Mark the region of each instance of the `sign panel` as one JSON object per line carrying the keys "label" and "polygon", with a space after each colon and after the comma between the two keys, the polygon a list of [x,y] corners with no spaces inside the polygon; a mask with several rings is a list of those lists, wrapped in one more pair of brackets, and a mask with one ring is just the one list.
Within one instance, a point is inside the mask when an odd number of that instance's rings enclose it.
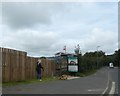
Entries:
{"label": "sign panel", "polygon": [[78,72],[78,65],[68,65],[68,71],[71,72]]}
{"label": "sign panel", "polygon": [[71,57],[73,56],[69,57],[68,58],[68,64],[70,64],[74,62],[74,64],[77,64],[78,62],[77,57]]}
{"label": "sign panel", "polygon": [[69,56],[68,59],[68,71],[71,72],[78,72],[78,61],[77,57],[73,56]]}

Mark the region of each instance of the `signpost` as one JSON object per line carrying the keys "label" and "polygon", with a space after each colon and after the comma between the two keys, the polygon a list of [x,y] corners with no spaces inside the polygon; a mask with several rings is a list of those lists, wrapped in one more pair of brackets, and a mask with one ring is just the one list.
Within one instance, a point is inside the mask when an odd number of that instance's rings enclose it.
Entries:
{"label": "signpost", "polygon": [[62,53],[59,53],[55,54],[55,59],[56,63],[59,68],[59,72],[61,76],[64,72],[68,72],[72,74],[70,75],[75,75],[78,71],[78,58],[76,54],[66,54]]}
{"label": "signpost", "polygon": [[76,56],[72,55],[70,56],[68,56],[68,72],[78,72],[78,60]]}

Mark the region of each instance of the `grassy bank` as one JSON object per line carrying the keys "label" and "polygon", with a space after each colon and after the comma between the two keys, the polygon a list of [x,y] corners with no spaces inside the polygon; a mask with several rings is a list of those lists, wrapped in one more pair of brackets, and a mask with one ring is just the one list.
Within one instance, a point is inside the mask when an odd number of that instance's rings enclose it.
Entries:
{"label": "grassy bank", "polygon": [[58,77],[46,77],[41,80],[43,81],[40,81],[36,79],[27,80],[23,81],[9,82],[2,83],[3,88],[5,86],[11,86],[22,85],[27,84],[40,83],[46,83],[51,81],[55,81],[58,80]]}
{"label": "grassy bank", "polygon": [[[40,83],[45,83],[58,80],[60,78],[58,77],[45,77],[47,78],[43,78],[42,81],[40,81],[36,79],[27,80],[23,81],[11,82],[2,83],[3,88],[5,86],[9,86],[22,85],[27,84]],[[87,71],[74,74],[77,76],[83,77],[91,75],[97,72],[97,70],[91,70]]]}

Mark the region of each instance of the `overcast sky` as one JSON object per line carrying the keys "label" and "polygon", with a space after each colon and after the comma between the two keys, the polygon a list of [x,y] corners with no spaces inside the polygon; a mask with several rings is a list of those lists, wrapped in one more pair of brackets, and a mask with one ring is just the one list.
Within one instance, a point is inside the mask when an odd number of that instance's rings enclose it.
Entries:
{"label": "overcast sky", "polygon": [[0,23],[0,31],[1,29],[0,36],[0,46],[4,47],[18,50],[25,51],[27,52],[29,56],[54,56],[55,53],[60,51],[64,52],[63,48],[66,44],[67,48],[67,52],[69,53],[73,53],[76,45],[78,44],[80,45],[80,49],[83,55],[86,52],[95,51],[97,50],[97,46],[100,46],[98,50],[102,50],[103,51],[107,53],[105,54],[113,54],[116,49],[117,51],[118,47],[118,3],[116,2],[87,2],[89,3],[81,2],[63,2],[59,3],[51,2],[44,2],[46,3],[38,2],[40,3],[32,2],[15,2],[6,2],[1,4],[2,12],[1,11],[2,15],[1,14],[2,19],[2,23]]}

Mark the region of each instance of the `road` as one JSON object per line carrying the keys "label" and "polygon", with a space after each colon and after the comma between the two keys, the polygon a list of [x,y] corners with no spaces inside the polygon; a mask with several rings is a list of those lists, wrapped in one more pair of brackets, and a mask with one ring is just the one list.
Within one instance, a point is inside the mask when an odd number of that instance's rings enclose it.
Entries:
{"label": "road", "polygon": [[[116,66],[114,69],[109,69],[109,86],[108,90],[111,89],[109,93],[112,93],[110,92],[114,91],[114,94],[118,94],[118,88],[119,90],[118,85],[119,83],[118,82],[119,80],[118,79],[119,75],[118,77],[119,74],[118,73],[120,72],[120,68],[119,70]],[[108,93],[108,92],[107,91],[107,93]]]}
{"label": "road", "polygon": [[112,94],[118,94],[118,68],[110,69],[108,67],[104,67],[99,70],[94,74],[89,76],[77,78],[78,79],[66,80],[62,80],[54,81],[46,83],[41,84],[39,83],[23,85],[16,86],[10,87],[3,87],[3,91],[2,89],[3,94],[95,94],[102,95],[111,93]]}

